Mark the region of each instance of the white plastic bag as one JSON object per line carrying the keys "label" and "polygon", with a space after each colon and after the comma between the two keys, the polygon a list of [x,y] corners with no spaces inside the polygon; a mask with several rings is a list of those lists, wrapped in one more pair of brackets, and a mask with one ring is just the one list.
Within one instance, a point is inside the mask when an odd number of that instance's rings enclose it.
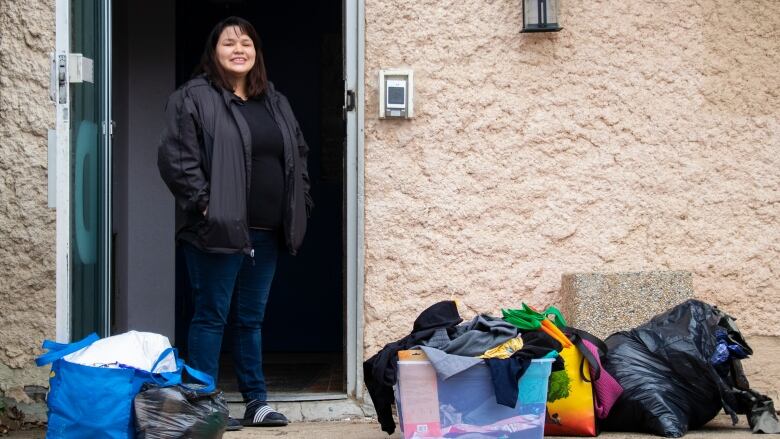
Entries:
{"label": "white plastic bag", "polygon": [[163,352],[172,346],[167,337],[155,333],[131,331],[116,335],[98,340],[87,347],[64,357],[66,361],[83,365],[97,367],[130,367],[156,373],[177,371],[173,353],[168,354],[157,366],[155,371],[151,370],[154,364]]}

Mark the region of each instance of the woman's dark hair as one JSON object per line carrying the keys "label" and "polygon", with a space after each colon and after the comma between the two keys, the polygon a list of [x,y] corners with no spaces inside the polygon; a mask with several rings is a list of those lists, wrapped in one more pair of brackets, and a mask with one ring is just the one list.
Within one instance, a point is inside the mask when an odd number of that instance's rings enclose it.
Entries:
{"label": "woman's dark hair", "polygon": [[220,36],[225,28],[238,27],[242,33],[250,37],[253,42],[256,53],[255,63],[247,75],[247,93],[250,98],[261,95],[267,86],[267,76],[260,44],[259,36],[252,24],[240,17],[232,16],[217,23],[208,36],[200,62],[195,71],[195,75],[203,73],[212,81],[218,85],[228,90],[234,91],[234,87],[230,82],[226,73],[217,60],[216,49]]}

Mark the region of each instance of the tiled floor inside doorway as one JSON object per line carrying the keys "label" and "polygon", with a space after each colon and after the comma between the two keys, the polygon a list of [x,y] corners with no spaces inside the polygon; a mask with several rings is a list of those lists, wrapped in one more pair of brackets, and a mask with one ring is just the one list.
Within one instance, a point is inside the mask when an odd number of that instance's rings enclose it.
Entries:
{"label": "tiled floor inside doorway", "polygon": [[[264,372],[269,394],[272,400],[273,394],[282,394],[286,395],[295,394],[340,393],[345,392],[345,378],[343,364],[343,357],[341,353],[265,353],[264,358]],[[221,361],[219,386],[228,396],[240,394],[231,359],[229,354],[223,354]]]}

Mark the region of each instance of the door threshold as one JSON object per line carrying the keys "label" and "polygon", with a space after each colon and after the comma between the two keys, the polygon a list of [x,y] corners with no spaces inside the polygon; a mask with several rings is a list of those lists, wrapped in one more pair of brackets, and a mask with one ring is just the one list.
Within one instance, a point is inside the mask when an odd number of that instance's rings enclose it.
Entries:
{"label": "door threshold", "polygon": [[[281,393],[270,392],[267,398],[268,402],[296,402],[319,401],[328,401],[349,399],[349,396],[345,393],[332,392],[330,393],[316,393],[312,392],[308,393]],[[243,398],[241,394],[236,392],[226,392],[224,395],[227,402],[230,403],[239,403],[243,402]]]}
{"label": "door threshold", "polygon": [[[269,394],[269,401],[272,408],[284,414],[292,422],[323,421],[342,421],[362,419],[376,415],[372,407],[365,407],[358,401],[340,393],[324,394],[302,393],[298,394]],[[228,408],[232,417],[239,419],[244,416],[245,404],[238,402],[228,402]],[[229,400],[241,401],[240,394],[234,393],[228,396],[238,397]],[[283,397],[290,397],[286,400],[279,401]]]}

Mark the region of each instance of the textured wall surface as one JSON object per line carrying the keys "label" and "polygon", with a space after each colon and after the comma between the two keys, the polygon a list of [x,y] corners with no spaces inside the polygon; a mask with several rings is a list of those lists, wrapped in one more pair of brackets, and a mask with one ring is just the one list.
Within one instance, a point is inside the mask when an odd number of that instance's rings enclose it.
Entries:
{"label": "textured wall surface", "polygon": [[47,129],[54,127],[54,111],[48,96],[49,54],[54,48],[54,2],[50,0],[2,0],[0,8],[0,394],[28,403],[21,386],[46,384],[47,372],[34,366],[33,360],[43,339],[55,337],[55,210],[47,208]]}
{"label": "textured wall surface", "polygon": [[[598,0],[562,0],[560,21],[565,30],[556,34],[521,34],[520,0],[366,0],[365,239],[366,243],[365,346],[367,356],[409,332],[414,318],[428,304],[453,297],[461,301],[463,313],[496,312],[502,306],[518,306],[522,300],[537,306],[558,303],[562,273],[670,270],[691,270],[696,297],[717,304],[736,317],[747,334],[780,335],[780,40],[780,2],[773,0],[701,0],[629,2]],[[377,119],[377,75],[380,68],[414,68],[416,118],[405,122]]]}
{"label": "textured wall surface", "polygon": [[754,336],[746,338],[755,354],[748,359],[742,361],[746,373],[749,379],[750,387],[772,398],[776,405],[780,398],[780,367],[778,367],[777,360],[780,356],[780,337]]}

